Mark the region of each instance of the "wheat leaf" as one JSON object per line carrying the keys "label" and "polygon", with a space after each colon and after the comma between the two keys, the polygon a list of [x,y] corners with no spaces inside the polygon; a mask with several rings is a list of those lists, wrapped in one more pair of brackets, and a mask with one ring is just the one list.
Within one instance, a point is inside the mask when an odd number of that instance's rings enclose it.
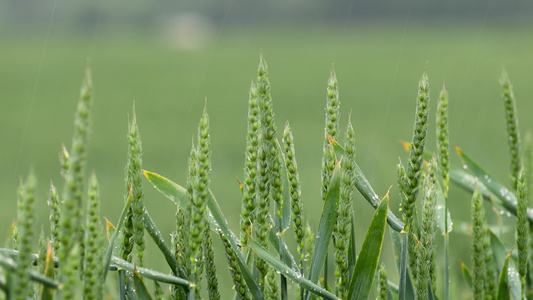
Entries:
{"label": "wheat leaf", "polygon": [[348,299],[367,299],[370,292],[375,275],[377,269],[385,232],[386,226],[387,214],[389,202],[388,193],[377,209],[371,222],[357,260],[353,275],[350,282],[350,286],[348,294]]}

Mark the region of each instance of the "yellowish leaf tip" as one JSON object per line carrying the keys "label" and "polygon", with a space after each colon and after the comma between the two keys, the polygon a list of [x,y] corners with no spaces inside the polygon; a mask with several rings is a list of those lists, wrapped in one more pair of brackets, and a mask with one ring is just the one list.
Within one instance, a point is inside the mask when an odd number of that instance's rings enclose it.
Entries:
{"label": "yellowish leaf tip", "polygon": [[325,133],[327,134],[327,137],[329,144],[334,145],[335,142],[336,144],[336,142],[333,138],[329,133]]}
{"label": "yellowish leaf tip", "polygon": [[392,187],[392,184],[391,187],[390,185],[386,194],[382,199],[381,201],[386,200],[384,199],[389,198],[389,194]]}
{"label": "yellowish leaf tip", "polygon": [[241,191],[242,193],[243,191],[243,185],[239,179],[237,177],[236,179],[239,185],[239,187]]}
{"label": "yellowish leaf tip", "polygon": [[462,151],[458,146],[454,146],[455,149],[459,156],[462,156],[463,152]]}
{"label": "yellowish leaf tip", "polygon": [[115,227],[108,219],[104,217],[104,218],[106,221],[106,231],[108,239],[108,242],[111,242],[111,236],[110,231],[111,229],[115,229]]}

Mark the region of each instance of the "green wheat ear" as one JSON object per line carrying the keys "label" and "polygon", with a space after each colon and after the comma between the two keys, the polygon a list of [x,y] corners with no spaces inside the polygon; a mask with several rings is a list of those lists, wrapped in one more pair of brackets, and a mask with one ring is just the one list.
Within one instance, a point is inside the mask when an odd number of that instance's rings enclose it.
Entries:
{"label": "green wheat ear", "polygon": [[339,112],[340,108],[339,93],[337,79],[334,68],[333,67],[327,85],[326,119],[325,123],[323,147],[322,166],[321,175],[322,173],[322,199],[325,201],[331,177],[336,164],[336,159],[330,150],[332,147],[330,143],[330,139],[337,140],[339,125],[340,114]]}
{"label": "green wheat ear", "polygon": [[[187,204],[185,208],[177,204],[176,219],[176,226],[175,235],[172,244],[172,252],[177,262],[177,268],[182,265],[185,272],[186,277],[189,278],[191,270],[189,245],[190,233],[190,215],[192,210],[193,196],[194,192],[193,185],[196,179],[197,168],[196,165],[196,150],[193,139],[191,144],[191,148],[188,160],[188,165],[186,185],[187,193]],[[181,299],[185,297],[185,289],[180,286],[173,286],[171,294],[174,299]],[[178,268],[173,272],[178,275]]]}
{"label": "green wheat ear", "polygon": [[443,179],[443,188],[444,196],[446,199],[448,194],[449,172],[450,165],[449,162],[449,147],[448,102],[448,92],[444,86],[440,94],[437,109],[437,148],[439,171],[440,174]]}
{"label": "green wheat ear", "polygon": [[220,237],[222,242],[225,249],[226,256],[228,263],[229,270],[233,280],[235,293],[237,293],[238,299],[243,300],[251,300],[252,296],[246,283],[240,268],[237,261],[237,257],[234,250],[228,240],[226,236],[220,233]]}
{"label": "green wheat ear", "polygon": [[215,261],[214,256],[214,251],[211,239],[211,231],[209,227],[210,226],[206,226],[204,234],[204,256],[206,261],[205,266],[206,277],[208,293],[210,300],[220,300],[220,295],[218,285],[218,281],[217,277]]}
{"label": "green wheat ear", "polygon": [[202,254],[204,235],[207,225],[207,217],[206,206],[209,189],[209,174],[211,169],[210,154],[209,119],[206,107],[200,120],[198,128],[198,138],[196,150],[196,177],[193,181],[193,186],[192,202],[190,218],[190,233],[189,237],[190,259],[189,258],[191,269],[190,276],[190,280],[196,284],[192,290],[196,299],[200,299],[200,286],[203,267],[202,262]]}
{"label": "green wheat ear", "polygon": [[413,135],[406,170],[403,170],[403,165],[399,170],[399,184],[402,203],[403,220],[405,224],[404,230],[408,233],[408,243],[409,265],[414,280],[416,283],[417,276],[418,244],[416,238],[416,231],[413,227],[414,225],[415,207],[416,198],[420,185],[421,170],[428,126],[429,104],[429,80],[425,72],[419,82],[418,95],[416,101],[416,105],[415,122],[413,130]]}
{"label": "green wheat ear", "polygon": [[73,299],[76,289],[76,283],[77,277],[75,273],[79,263],[78,256],[83,236],[81,231],[82,227],[80,212],[82,208],[82,192],[85,182],[84,178],[88,137],[90,132],[91,114],[93,88],[90,70],[88,68],[83,82],[80,94],[80,98],[75,116],[74,131],[70,153],[68,157],[68,168],[65,176],[65,187],[63,195],[63,201],[60,208],[59,242],[58,256],[61,262],[60,269],[61,280],[63,284],[63,288],[60,293],[60,299]]}
{"label": "green wheat ear", "polygon": [[410,231],[413,223],[414,209],[414,204],[416,200],[416,196],[420,185],[421,168],[422,164],[428,125],[429,99],[429,84],[427,75],[424,73],[419,83],[419,87],[416,105],[415,123],[413,130],[413,134],[408,161],[406,173],[406,183],[402,185],[406,198],[402,204],[403,216],[403,220],[406,225],[405,231]]}
{"label": "green wheat ear", "polygon": [[389,299],[388,296],[388,286],[387,273],[385,267],[386,266],[382,263],[379,268],[379,273],[378,296],[378,300],[385,300]]}
{"label": "green wheat ear", "polygon": [[50,213],[49,219],[50,221],[50,228],[51,240],[53,247],[54,253],[57,253],[59,246],[59,242],[58,238],[59,234],[60,209],[60,205],[56,187],[50,181],[50,188],[48,202]]}
{"label": "green wheat ear", "polygon": [[60,168],[60,172],[64,180],[65,178],[66,180],[67,173],[70,163],[69,164],[70,158],[70,156],[65,146],[63,144],[62,147],[61,151],[59,155]]}
{"label": "green wheat ear", "polygon": [[490,234],[491,234],[490,229],[486,225],[485,235],[483,240],[484,244],[485,258],[484,257],[485,265],[485,270],[486,274],[485,279],[485,299],[497,299],[497,289],[496,274],[498,274],[496,269],[496,265],[492,248]]}
{"label": "green wheat ear", "polygon": [[502,87],[502,97],[504,102],[508,142],[508,148],[510,155],[510,167],[511,171],[510,175],[513,189],[517,190],[517,182],[518,174],[522,165],[521,158],[521,148],[516,103],[512,85],[506,71],[504,69],[500,78],[500,83]]}
{"label": "green wheat ear", "polygon": [[277,150],[276,140],[277,132],[275,121],[275,116],[273,108],[273,103],[270,90],[271,90],[268,75],[268,67],[262,55],[261,55],[258,69],[257,88],[260,115],[262,148],[266,155],[268,172],[268,187],[267,191],[270,196],[276,203],[276,215],[281,218],[281,210],[283,206],[282,186],[280,178],[283,161]]}
{"label": "green wheat ear", "polygon": [[135,244],[137,252],[137,265],[142,267],[145,246],[144,237],[144,205],[142,183],[142,145],[139,131],[136,120],[135,107],[132,108],[132,120],[130,121],[128,137],[129,148],[128,153],[128,162],[126,168],[126,188],[129,192],[129,188],[132,187],[132,204],[128,215],[128,219],[131,219],[132,231],[131,229],[132,239],[129,244]]}
{"label": "green wheat ear", "polygon": [[12,282],[13,289],[12,293],[13,299],[26,299],[30,296],[29,292],[33,290],[30,285],[29,271],[31,270],[31,263],[32,247],[34,236],[34,231],[33,227],[34,223],[34,213],[35,193],[36,179],[32,171],[31,171],[25,182],[20,184],[18,191],[18,214],[17,218],[18,236],[18,248],[19,254],[16,259],[17,267],[13,272]]}
{"label": "green wheat ear", "polygon": [[428,171],[424,179],[422,223],[420,231],[419,248],[418,268],[417,275],[417,299],[428,299],[428,282],[432,283],[433,292],[435,292],[435,282],[432,277],[432,274],[435,274],[435,259],[436,243],[435,238],[436,216],[435,212],[436,204],[437,177],[435,173],[437,168],[436,163],[436,159],[434,156],[430,164],[429,163]]}
{"label": "green wheat ear", "polygon": [[[261,54],[256,85],[260,117],[260,146],[257,154],[258,160],[257,175],[257,207],[254,220],[255,220],[254,234],[261,246],[268,247],[267,239],[268,231],[270,230],[268,221],[269,215],[269,198],[275,200],[276,222],[280,221],[283,204],[281,177],[281,169],[283,161],[277,149],[277,132],[268,76],[268,69],[265,60]],[[260,273],[259,282],[263,289],[266,285],[264,280],[268,273],[268,266],[262,259],[257,258],[255,263]]]}
{"label": "green wheat ear", "polygon": [[527,218],[527,212],[528,204],[526,176],[523,169],[518,173],[517,186],[517,190],[516,194],[517,198],[517,210],[516,233],[516,239],[518,254],[518,268],[521,284],[522,298],[525,298],[526,288],[526,280],[528,257],[528,244],[529,226]]}
{"label": "green wheat ear", "polygon": [[159,283],[156,281],[154,281],[154,298],[158,300],[163,300],[167,299],[165,296],[165,294]]}
{"label": "green wheat ear", "polygon": [[289,186],[289,192],[291,200],[292,210],[292,218],[294,226],[295,235],[299,257],[299,261],[300,273],[303,273],[303,264],[305,256],[305,250],[303,218],[303,203],[301,197],[301,190],[299,176],[295,154],[294,141],[289,122],[287,121],[284,129],[283,146],[283,150],[285,157],[285,163],[287,171]]}
{"label": "green wheat ear", "polygon": [[337,285],[340,297],[346,299],[348,295],[348,290],[350,282],[350,273],[348,263],[348,258],[349,242],[352,230],[351,215],[353,211],[353,206],[352,206],[355,189],[355,178],[354,174],[355,166],[355,136],[353,127],[350,120],[346,132],[344,157],[342,161],[341,175],[340,198],[336,225],[334,229],[335,235],[334,244],[335,250],[335,272],[337,280]]}
{"label": "green wheat ear", "polygon": [[[442,179],[442,185],[445,205],[444,203],[444,226],[446,230],[444,237],[444,300],[448,300],[450,299],[449,256],[449,242],[448,225],[450,221],[448,218],[448,206],[449,174],[450,163],[449,144],[449,135],[448,112],[448,92],[443,84],[443,86],[438,100],[436,121],[437,127],[436,131],[437,141],[437,154],[439,173]],[[436,287],[436,283],[433,283],[433,287]],[[434,279],[435,274],[431,275]]]}
{"label": "green wheat ear", "polygon": [[278,284],[276,280],[276,273],[274,269],[272,268],[268,268],[268,270],[266,278],[266,287],[264,292],[266,300],[267,299],[273,299],[271,300],[279,299],[279,289]]}
{"label": "green wheat ear", "polygon": [[84,295],[85,299],[102,299],[103,295],[103,268],[101,263],[103,259],[104,253],[103,249],[104,243],[102,232],[102,224],[99,216],[100,212],[100,205],[99,186],[95,175],[93,172],[89,179],[88,204],[86,223],[85,245],[83,287]]}
{"label": "green wheat ear", "polygon": [[246,245],[248,241],[247,237],[251,233],[250,224],[252,224],[254,220],[254,213],[256,201],[256,197],[257,185],[256,181],[257,175],[257,160],[260,136],[259,131],[260,126],[259,121],[259,111],[257,89],[254,83],[250,85],[248,108],[248,125],[246,139],[245,161],[243,189],[243,198],[241,212],[241,244]]}
{"label": "green wheat ear", "polygon": [[40,274],[44,274],[46,265],[46,259],[47,249],[47,239],[46,239],[43,226],[41,226],[41,229],[38,241],[38,246],[37,261],[38,271]]}
{"label": "green wheat ear", "polygon": [[305,229],[304,237],[304,241],[305,259],[306,261],[310,258],[312,257],[313,253],[316,236],[308,222],[307,223]]}
{"label": "green wheat ear", "polygon": [[486,234],[485,214],[482,201],[483,201],[480,189],[477,184],[472,197],[472,264],[473,262],[472,272],[473,299],[483,299],[485,286],[485,259],[486,255],[484,245],[484,241]]}

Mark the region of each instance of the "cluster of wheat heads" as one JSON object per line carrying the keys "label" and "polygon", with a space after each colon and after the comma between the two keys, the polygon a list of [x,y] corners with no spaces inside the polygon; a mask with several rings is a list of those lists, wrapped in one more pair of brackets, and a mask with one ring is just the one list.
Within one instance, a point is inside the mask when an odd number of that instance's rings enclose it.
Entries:
{"label": "cluster of wheat heads", "polygon": [[[511,188],[507,188],[492,177],[470,157],[457,148],[465,167],[450,165],[448,125],[448,92],[443,88],[438,98],[436,118],[437,144],[434,153],[426,149],[426,136],[431,122],[429,78],[424,73],[419,83],[412,140],[403,144],[409,153],[406,162],[398,165],[398,184],[401,203],[401,220],[389,208],[389,193],[380,198],[357,164],[355,131],[350,119],[343,135],[339,127],[340,113],[339,88],[335,71],[331,72],[326,88],[326,115],[323,142],[321,181],[322,212],[317,228],[313,229],[306,223],[293,135],[288,121],[278,135],[266,62],[261,56],[257,76],[250,86],[243,181],[241,185],[242,201],[239,233],[231,230],[210,187],[211,156],[209,116],[205,107],[198,125],[198,133],[192,142],[185,185],[181,186],[162,176],[142,169],[142,144],[134,109],[129,125],[123,211],[115,226],[107,219],[105,232],[99,210],[99,186],[94,172],[87,180],[85,166],[87,144],[91,126],[92,84],[89,70],[84,78],[74,124],[74,135],[70,149],[63,147],[59,157],[64,190],[60,194],[52,183],[49,191],[50,227],[48,236],[41,230],[37,251],[34,251],[34,211],[36,179],[31,172],[19,187],[17,220],[13,224],[5,247],[0,250],[0,299],[99,299],[108,298],[131,299],[221,299],[218,279],[229,271],[232,279],[235,299],[368,299],[376,277],[377,297],[383,299],[450,299],[449,233],[452,227],[447,205],[449,182],[472,192],[472,267],[461,266],[475,299],[520,299],[531,297],[532,283],[529,270],[533,245],[529,230],[533,215],[528,209],[528,189],[531,179],[531,146],[529,141],[522,148],[512,87],[506,73],[501,78],[511,161]],[[142,181],[143,176],[167,198],[175,208],[175,230],[166,242],[144,207]],[[483,199],[490,201],[492,205],[517,216],[516,243],[506,244],[490,230],[485,217]],[[375,210],[364,240],[358,252],[355,235],[357,216],[354,210],[354,198],[361,195]],[[384,264],[378,265],[387,224],[392,237],[399,278],[399,283],[390,282]],[[145,232],[149,235],[168,264],[168,269],[160,271],[144,267]],[[437,274],[436,243],[441,235],[444,241],[444,274]],[[297,249],[289,249],[285,237],[292,230]],[[220,237],[224,253],[216,252],[211,240]],[[215,268],[222,255],[227,261],[228,271]],[[328,274],[328,263],[334,263],[334,274]],[[113,280],[106,281],[110,270],[115,275]],[[147,281],[153,281],[154,289],[147,288]]]}

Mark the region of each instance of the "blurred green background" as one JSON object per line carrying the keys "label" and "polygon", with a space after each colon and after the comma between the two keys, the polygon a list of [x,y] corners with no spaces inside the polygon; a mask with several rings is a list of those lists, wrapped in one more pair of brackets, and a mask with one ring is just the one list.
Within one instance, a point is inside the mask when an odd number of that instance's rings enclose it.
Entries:
{"label": "blurred green background", "polygon": [[[503,108],[498,79],[504,67],[514,84],[522,134],[532,129],[533,19],[533,4],[526,1],[451,1],[447,2],[409,1],[379,1],[364,3],[356,1],[220,1],[215,4],[205,1],[190,3],[137,1],[89,2],[1,0],[0,5],[0,169],[0,192],[2,207],[0,214],[0,240],[5,240],[10,225],[16,214],[16,187],[32,167],[39,179],[36,228],[42,226],[48,231],[46,202],[50,179],[62,191],[57,158],[61,145],[70,146],[74,113],[87,60],[93,72],[95,91],[93,127],[89,148],[88,172],[95,171],[101,184],[102,215],[116,222],[123,204],[127,124],[134,103],[143,144],[143,168],[159,173],[179,183],[185,183],[187,157],[203,107],[207,101],[212,131],[212,187],[233,229],[237,232],[240,195],[237,179],[243,176],[248,89],[255,76],[261,52],[268,63],[278,132],[288,119],[293,129],[305,208],[310,224],[316,228],[320,214],[320,174],[326,83],[333,64],[338,77],[341,103],[341,126],[343,134],[350,113],[356,131],[358,163],[380,196],[392,185],[391,208],[397,212],[399,204],[396,187],[396,166],[399,158],[407,158],[398,141],[410,140],[418,81],[425,70],[430,78],[433,116],[438,95],[444,82],[450,94],[450,140],[478,160],[495,177],[508,184],[508,162]],[[460,275],[459,261],[469,262],[469,237],[460,233],[460,222],[469,220],[470,196],[452,185],[450,210],[456,225],[451,237],[452,251],[453,292],[456,297],[469,298]],[[146,205],[167,240],[174,225],[174,206],[145,182]],[[359,195],[355,200],[358,223],[357,234],[361,244],[373,210]],[[148,241],[152,255],[146,255],[146,263],[166,272],[164,262]],[[392,280],[396,278],[388,235],[383,253]],[[434,117],[432,117],[427,148],[435,149]],[[223,295],[230,295],[231,283],[223,276]],[[225,257],[221,254],[216,258],[224,270]],[[494,222],[497,215],[488,211],[489,218]],[[453,163],[460,163],[453,152]]]}

